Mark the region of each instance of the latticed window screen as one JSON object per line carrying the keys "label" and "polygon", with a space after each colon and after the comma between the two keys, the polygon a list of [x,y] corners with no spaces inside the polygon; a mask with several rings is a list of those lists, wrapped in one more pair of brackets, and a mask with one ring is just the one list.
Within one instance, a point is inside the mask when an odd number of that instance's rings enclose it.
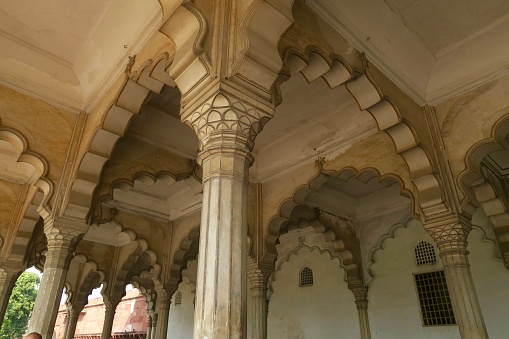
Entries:
{"label": "latticed window screen", "polygon": [[454,325],[456,323],[445,277],[444,270],[418,274],[414,275],[418,293],[422,319],[424,326],[449,325]]}
{"label": "latticed window screen", "polygon": [[422,241],[416,246],[414,250],[415,254],[415,259],[417,267],[418,266],[428,264],[432,264],[436,263],[436,257],[433,245],[427,242]]}
{"label": "latticed window screen", "polygon": [[313,284],[313,273],[311,269],[307,267],[304,267],[300,272],[300,285],[301,287],[308,286],[312,286]]}
{"label": "latticed window screen", "polygon": [[179,291],[178,291],[175,296],[175,305],[181,305],[182,301],[182,293]]}

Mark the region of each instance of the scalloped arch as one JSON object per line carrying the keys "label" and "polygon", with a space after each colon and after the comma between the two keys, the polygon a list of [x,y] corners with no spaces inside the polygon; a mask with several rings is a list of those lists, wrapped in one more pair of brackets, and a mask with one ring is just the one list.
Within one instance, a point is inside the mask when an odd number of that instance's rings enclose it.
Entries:
{"label": "scalloped arch", "polygon": [[[443,199],[442,189],[437,178],[433,173],[433,167],[431,159],[421,145],[413,128],[409,123],[403,120],[394,102],[383,94],[367,70],[360,74],[354,73],[352,67],[344,60],[337,56],[328,56],[316,46],[308,46],[304,52],[293,49],[286,50],[283,56],[284,64],[289,71],[290,77],[300,72],[309,83],[322,77],[331,89],[344,85],[357,103],[360,110],[369,112],[377,124],[379,131],[383,131],[391,137],[397,154],[403,157],[408,166],[411,179],[417,193],[416,201],[424,219],[437,215],[448,212],[448,208]],[[285,77],[280,77],[280,81],[286,81]]]}
{"label": "scalloped arch", "polygon": [[12,128],[0,125],[0,150],[3,150],[0,160],[0,178],[9,181],[21,184],[28,184],[29,186],[25,200],[29,203],[20,221],[17,225],[11,225],[7,239],[12,239],[8,246],[6,257],[8,261],[21,263],[24,262],[32,234],[38,221],[42,217],[45,222],[50,222],[50,216],[51,212],[48,203],[53,193],[54,186],[53,183],[47,176],[49,169],[49,165],[45,158],[39,154],[30,150],[28,142],[23,134]]}
{"label": "scalloped arch", "polygon": [[153,62],[149,59],[137,73],[128,79],[114,102],[107,111],[101,127],[96,132],[87,151],[80,162],[75,180],[72,184],[65,213],[77,217],[85,219],[90,211],[94,191],[99,183],[101,174],[105,164],[111,157],[118,141],[125,133],[132,118],[137,115],[150,92],[160,93],[165,85],[175,87],[175,83],[166,72],[171,64],[167,53],[163,53]]}
{"label": "scalloped arch", "polygon": [[286,255],[283,259],[279,261],[274,270],[270,276],[268,280],[268,292],[267,292],[269,299],[273,292],[273,288],[272,286],[277,277],[277,273],[281,271],[284,264],[290,262],[291,258],[295,257],[304,249],[308,250],[310,253],[316,250],[321,254],[319,255],[328,254],[331,261],[332,259],[338,259],[339,265],[338,269],[343,269],[344,273],[343,281],[348,282],[347,274],[347,270],[342,261],[341,257],[332,253],[327,249],[323,249],[317,246],[309,246],[301,243],[293,250],[286,254]]}
{"label": "scalloped arch", "polygon": [[188,234],[181,243],[178,250],[174,253],[173,259],[170,265],[170,270],[169,279],[167,283],[171,296],[178,288],[178,284],[182,281],[182,270],[186,268],[188,261],[196,257],[198,253],[199,240],[200,236],[200,232],[199,227],[194,227]]}
{"label": "scalloped arch", "polygon": [[492,134],[492,138],[483,140],[470,148],[466,155],[465,160],[467,169],[458,175],[458,182],[459,186],[465,193],[467,200],[463,202],[463,209],[471,209],[473,205],[479,204],[489,219],[494,229],[500,251],[506,267],[509,267],[509,212],[490,179],[489,174],[481,168],[481,164],[485,158],[492,154],[499,152],[505,152],[509,157],[509,116],[505,116],[497,121],[493,128]]}

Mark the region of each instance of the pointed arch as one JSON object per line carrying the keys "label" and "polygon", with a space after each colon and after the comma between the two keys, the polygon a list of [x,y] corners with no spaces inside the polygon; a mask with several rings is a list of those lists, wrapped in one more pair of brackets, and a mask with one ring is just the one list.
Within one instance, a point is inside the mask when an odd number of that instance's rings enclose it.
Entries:
{"label": "pointed arch", "polygon": [[353,98],[357,103],[360,110],[369,112],[378,126],[378,130],[387,133],[393,141],[396,153],[403,157],[409,169],[411,179],[417,193],[416,202],[423,217],[427,218],[449,212],[448,208],[443,199],[442,189],[437,178],[434,173],[432,159],[421,145],[412,125],[403,119],[395,103],[383,93],[366,69],[361,73],[354,72],[352,67],[342,58],[336,55],[329,56],[318,47],[309,44],[304,50],[288,49],[282,53],[284,64],[288,71],[286,76],[280,78],[282,83],[297,73],[301,73],[309,83],[321,78],[326,82],[331,89],[344,85]]}

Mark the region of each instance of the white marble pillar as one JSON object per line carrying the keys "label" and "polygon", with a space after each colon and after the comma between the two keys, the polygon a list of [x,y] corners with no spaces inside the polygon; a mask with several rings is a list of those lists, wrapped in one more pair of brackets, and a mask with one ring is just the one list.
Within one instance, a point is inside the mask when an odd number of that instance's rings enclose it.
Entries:
{"label": "white marble pillar", "polygon": [[250,280],[252,300],[251,304],[252,306],[252,339],[267,339],[267,299],[266,295],[267,289],[267,282],[269,273],[258,268],[253,268],[248,271],[248,276]]}
{"label": "white marble pillar", "polygon": [[367,286],[362,286],[357,288],[351,288],[355,298],[355,301],[358,312],[361,339],[370,339],[371,337],[369,322],[368,313]]}
{"label": "white marble pillar", "polygon": [[0,324],[2,324],[13,287],[21,271],[8,267],[2,267],[0,270]]}
{"label": "white marble pillar", "polygon": [[163,289],[157,291],[156,307],[158,316],[157,325],[155,328],[156,335],[155,336],[156,339],[166,339],[167,336],[168,322],[171,300],[167,291]]}
{"label": "white marble pillar", "polygon": [[48,243],[48,249],[46,253],[46,257],[43,274],[31,318],[29,324],[29,332],[35,332],[40,333],[43,339],[48,339],[52,338],[53,332],[66,275],[75,245],[77,237],[79,233],[73,230],[52,228],[46,232]]}
{"label": "white marble pillar", "polygon": [[73,339],[75,334],[77,323],[79,318],[79,314],[80,314],[83,308],[83,307],[76,309],[70,306],[67,310],[67,316],[66,327],[64,337],[64,339]]}
{"label": "white marble pillar", "polygon": [[152,339],[152,333],[153,319],[153,315],[151,313],[147,313],[147,322],[148,322],[147,326],[147,330],[146,339]]}
{"label": "white marble pillar", "polygon": [[457,222],[448,222],[426,227],[428,232],[435,240],[440,251],[440,256],[443,262],[445,275],[450,295],[456,321],[462,338],[467,339],[488,338],[488,336],[477,295],[471,274],[468,258],[467,243],[467,238],[471,228],[467,221]]}
{"label": "white marble pillar", "polygon": [[122,298],[110,298],[106,299],[105,297],[104,301],[105,309],[105,315],[103,327],[101,337],[101,339],[109,339],[111,336],[116,309],[121,299]]}
{"label": "white marble pillar", "polygon": [[246,338],[247,320],[246,304],[247,290],[247,207],[248,169],[252,162],[251,151],[257,131],[261,129],[260,118],[266,115],[259,110],[259,104],[253,100],[240,101],[237,96],[231,95],[222,88],[195,110],[184,115],[183,120],[194,128],[200,141],[200,153],[198,159],[203,169],[203,198],[200,231],[200,240],[197,276],[196,301],[194,329],[194,339],[237,339]]}
{"label": "white marble pillar", "polygon": [[158,314],[156,313],[155,312],[152,316],[152,332],[150,337],[147,337],[147,339],[156,339],[156,338],[157,330],[156,332],[158,320]]}

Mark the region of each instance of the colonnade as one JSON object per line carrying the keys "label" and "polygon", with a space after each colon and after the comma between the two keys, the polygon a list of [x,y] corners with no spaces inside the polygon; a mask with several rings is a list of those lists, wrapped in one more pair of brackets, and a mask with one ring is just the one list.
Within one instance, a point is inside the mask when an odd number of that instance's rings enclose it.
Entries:
{"label": "colonnade", "polygon": [[[267,335],[267,304],[265,299],[268,273],[255,265],[248,272],[247,261],[247,218],[248,170],[253,161],[252,151],[254,140],[264,121],[272,116],[274,108],[270,103],[261,100],[247,91],[241,92],[225,83],[218,83],[216,89],[204,96],[198,104],[183,113],[183,120],[192,125],[199,138],[201,150],[197,159],[203,169],[203,196],[197,278],[194,337],[202,339],[246,338],[247,328],[247,278],[252,281],[253,339],[265,339]],[[458,325],[463,338],[488,338],[470,272],[466,247],[469,222],[455,216],[435,222],[428,222],[425,226],[439,247]],[[74,247],[86,228],[65,223],[56,223],[45,229],[48,242],[44,272],[28,331],[41,333],[44,339],[51,338],[66,275]],[[158,290],[155,313],[149,314],[149,338],[162,339],[166,337],[170,298],[168,291]],[[363,289],[354,292],[362,338],[370,338],[367,291]],[[110,338],[116,308],[121,298],[110,298],[105,300],[105,319],[101,338]],[[0,277],[4,283],[0,285],[0,311],[5,312],[5,301],[11,287],[14,275],[6,271]],[[66,339],[73,338],[78,309],[70,311]]]}

